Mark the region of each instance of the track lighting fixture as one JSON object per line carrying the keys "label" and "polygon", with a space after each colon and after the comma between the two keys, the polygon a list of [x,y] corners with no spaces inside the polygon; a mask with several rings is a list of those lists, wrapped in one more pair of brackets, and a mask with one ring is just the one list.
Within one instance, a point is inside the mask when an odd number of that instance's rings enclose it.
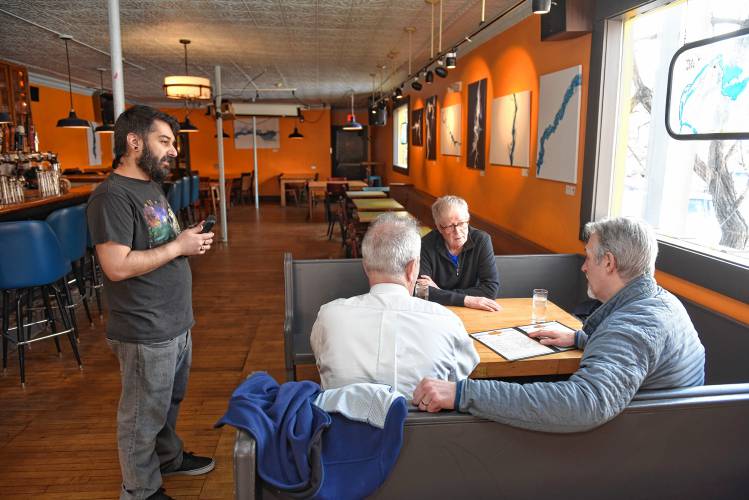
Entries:
{"label": "track lighting fixture", "polygon": [[546,14],[550,11],[552,4],[552,0],[532,0],[532,12],[535,14]]}
{"label": "track lighting fixture", "polygon": [[452,69],[456,67],[456,60],[457,58],[456,49],[453,49],[445,55],[445,67],[449,69]]}
{"label": "track lighting fixture", "polygon": [[437,66],[434,71],[435,74],[441,78],[446,78],[448,74],[448,70],[445,67],[441,66]]}
{"label": "track lighting fixture", "polygon": [[426,73],[425,78],[425,82],[428,84],[433,84],[434,74],[432,70],[428,70]]}
{"label": "track lighting fixture", "polygon": [[401,88],[399,87],[395,89],[394,94],[394,98],[398,100],[402,99],[403,98],[403,94]]}
{"label": "track lighting fixture", "polygon": [[418,80],[414,80],[411,84],[411,86],[414,90],[418,91],[422,90],[422,85]]}

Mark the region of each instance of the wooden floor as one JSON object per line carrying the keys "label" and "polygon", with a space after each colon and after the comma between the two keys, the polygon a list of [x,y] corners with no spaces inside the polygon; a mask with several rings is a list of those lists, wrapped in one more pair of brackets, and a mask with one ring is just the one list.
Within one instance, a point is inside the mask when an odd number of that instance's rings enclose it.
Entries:
{"label": "wooden floor", "polygon": [[[195,324],[193,332],[193,362],[187,397],[181,407],[178,429],[188,451],[216,457],[217,469],[202,478],[172,477],[165,480],[168,495],[182,499],[233,499],[232,450],[235,431],[231,428],[213,429],[213,425],[224,412],[231,392],[250,371],[265,370],[282,382],[284,375],[283,346],[283,252],[291,251],[295,258],[329,258],[342,256],[340,241],[327,241],[321,206],[311,222],[306,222],[306,207],[279,208],[276,204],[266,204],[259,211],[247,206],[231,208],[229,223],[229,246],[217,245],[205,256],[192,259]],[[82,372],[77,369],[69,346],[63,341],[63,357],[58,359],[52,340],[37,342],[27,357],[27,386],[20,388],[16,352],[10,352],[8,371],[0,377],[0,498],[69,499],[118,498],[120,479],[115,437],[115,416],[120,387],[118,365],[105,341],[102,320],[90,329],[80,313]]]}

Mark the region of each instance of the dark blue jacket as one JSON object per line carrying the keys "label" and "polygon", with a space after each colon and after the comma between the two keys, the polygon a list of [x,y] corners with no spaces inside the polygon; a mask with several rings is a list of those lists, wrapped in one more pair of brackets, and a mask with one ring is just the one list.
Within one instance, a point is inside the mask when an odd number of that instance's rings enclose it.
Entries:
{"label": "dark blue jacket", "polygon": [[233,393],[227,412],[215,426],[228,424],[248,432],[256,440],[258,474],[263,481],[276,488],[292,492],[297,496],[320,498],[362,498],[374,492],[385,479],[396,462],[403,441],[403,426],[407,412],[406,400],[399,397],[389,410],[384,429],[379,429],[364,423],[352,421],[338,414],[328,414],[311,403],[320,391],[320,387],[311,381],[291,382],[280,385],[266,373],[255,373],[240,385]]}

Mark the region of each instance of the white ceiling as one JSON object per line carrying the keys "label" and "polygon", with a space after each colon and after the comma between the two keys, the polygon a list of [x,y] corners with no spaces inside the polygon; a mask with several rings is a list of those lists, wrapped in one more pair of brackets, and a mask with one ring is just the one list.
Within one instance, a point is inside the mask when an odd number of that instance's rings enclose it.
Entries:
{"label": "white ceiling", "polygon": [[[152,104],[165,102],[162,87],[164,75],[184,73],[184,58],[180,38],[189,38],[188,56],[190,73],[213,79],[215,65],[221,65],[224,94],[236,98],[250,98],[256,96],[256,88],[296,88],[297,97],[308,103],[345,104],[347,95],[354,89],[360,101],[372,92],[372,73],[377,73],[376,84],[381,84],[377,66],[387,65],[383,73],[384,88],[390,90],[407,76],[409,44],[406,26],[417,27],[412,39],[414,71],[430,58],[431,5],[421,0],[120,0],[120,9],[125,92],[127,99]],[[26,65],[31,72],[66,80],[64,44],[56,34],[71,34],[77,43],[69,43],[73,82],[88,87],[99,87],[98,67],[109,67],[108,1],[103,0],[0,0],[0,58]],[[482,0],[443,0],[443,50],[479,28]],[[486,20],[491,19],[515,4],[517,0],[486,0]],[[260,99],[292,98],[289,92],[260,92]],[[435,8],[435,53],[437,49],[438,4]],[[105,87],[112,87],[106,72]]]}

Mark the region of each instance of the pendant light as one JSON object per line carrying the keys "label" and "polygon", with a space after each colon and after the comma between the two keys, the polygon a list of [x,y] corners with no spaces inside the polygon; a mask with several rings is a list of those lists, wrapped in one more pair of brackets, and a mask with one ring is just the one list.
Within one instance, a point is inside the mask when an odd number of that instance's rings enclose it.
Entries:
{"label": "pendant light", "polygon": [[[105,121],[102,112],[102,118],[103,124],[96,127],[95,129],[95,133],[99,133],[114,134],[114,125]],[[104,68],[96,68],[100,73],[100,95],[104,93],[103,74],[106,69]]]}
{"label": "pendant light", "polygon": [[361,131],[364,127],[359,123],[356,120],[354,112],[354,92],[352,89],[351,94],[351,113],[348,115],[346,124],[343,126],[343,130],[350,131]]}
{"label": "pendant light", "polygon": [[292,133],[290,133],[288,137],[291,139],[297,139],[295,140],[303,139],[304,135],[299,132],[297,126],[295,125]]}
{"label": "pendant light", "polygon": [[70,110],[68,117],[58,120],[56,127],[67,128],[90,128],[90,125],[88,121],[78,118],[73,107],[72,85],[68,47],[68,41],[74,38],[70,35],[60,34],[59,38],[63,40],[65,45],[69,86]]}
{"label": "pendant light", "polygon": [[191,43],[190,39],[180,39],[179,41],[184,47],[185,75],[169,76],[165,77],[163,86],[166,97],[172,99],[211,100],[211,89],[209,79],[203,77],[189,76],[187,58],[187,45]]}
{"label": "pendant light", "polygon": [[184,100],[186,113],[185,116],[184,121],[180,122],[179,121],[180,133],[195,133],[199,131],[197,127],[190,122],[189,117],[189,113],[190,113],[187,100]]}

